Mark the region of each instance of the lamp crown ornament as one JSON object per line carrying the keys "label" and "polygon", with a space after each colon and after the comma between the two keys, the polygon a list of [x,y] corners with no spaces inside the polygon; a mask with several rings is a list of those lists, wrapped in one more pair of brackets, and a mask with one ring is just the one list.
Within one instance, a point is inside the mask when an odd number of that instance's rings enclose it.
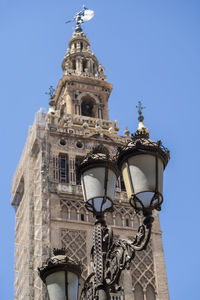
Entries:
{"label": "lamp crown ornament", "polygon": [[81,276],[80,275],[82,271],[82,265],[80,261],[76,261],[73,259],[67,256],[67,252],[65,248],[57,249],[59,248],[54,248],[53,251],[53,255],[55,256],[50,257],[44,262],[40,268],[38,268],[38,273],[40,277],[44,283],[46,282],[46,278],[53,273],[61,271],[69,271],[73,272],[79,276]]}
{"label": "lamp crown ornament", "polygon": [[109,150],[102,144],[99,144],[99,145],[93,148],[92,151],[87,154],[83,159],[80,164],[80,166],[78,172],[78,177],[81,174],[83,169],[88,168],[86,167],[92,163],[101,165],[101,162],[107,162],[108,165],[110,163],[114,165],[112,167],[115,169],[115,172],[119,173],[119,171],[116,165],[113,164],[116,162],[110,156]]}
{"label": "lamp crown ornament", "polygon": [[61,255],[66,255],[67,253],[67,249],[64,247],[60,248],[53,248],[53,254],[54,256]]}

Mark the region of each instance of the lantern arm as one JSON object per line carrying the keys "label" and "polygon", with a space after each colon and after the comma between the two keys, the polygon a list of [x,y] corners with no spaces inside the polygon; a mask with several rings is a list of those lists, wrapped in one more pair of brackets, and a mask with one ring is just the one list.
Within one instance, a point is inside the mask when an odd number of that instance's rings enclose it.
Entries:
{"label": "lantern arm", "polygon": [[93,271],[87,278],[84,283],[84,284],[83,288],[81,292],[80,299],[78,300],[91,300],[95,299],[95,288],[94,277],[95,273]]}
{"label": "lantern arm", "polygon": [[[131,244],[132,249],[136,251],[141,251],[145,249],[146,249],[147,246],[151,236],[152,224],[154,220],[153,216],[152,215],[152,210],[150,209],[151,210],[144,209],[143,211],[143,215],[145,216],[143,220],[143,224],[142,224],[138,227],[138,231]],[[137,211],[136,213],[138,213]]]}
{"label": "lantern arm", "polygon": [[87,278],[82,291],[80,300],[96,299],[100,290],[103,289],[107,295],[106,299],[110,299],[108,295],[112,292],[118,292],[121,288],[119,283],[121,274],[123,270],[130,268],[130,262],[134,259],[136,251],[140,251],[145,249],[150,239],[153,219],[150,213],[144,219],[143,224],[139,226],[138,231],[133,240],[134,241],[121,239],[117,240],[113,240],[113,232],[111,228],[108,228],[103,218],[95,223],[93,238],[93,246],[91,250],[91,262],[92,272]]}
{"label": "lantern arm", "polygon": [[111,292],[118,292],[121,288],[119,282],[122,271],[130,268],[130,262],[134,259],[136,251],[140,251],[144,250],[147,246],[150,239],[153,218],[150,213],[144,219],[143,224],[139,226],[138,231],[133,241],[125,240],[120,239],[113,242],[109,248],[106,256],[105,267],[105,280],[107,285],[108,285]]}
{"label": "lantern arm", "polygon": [[150,228],[146,228],[144,224],[143,224],[139,226],[138,231],[135,237],[134,238],[133,242],[131,244],[132,249],[136,251],[141,251],[145,249],[147,249],[146,248],[151,236],[151,231],[152,225]]}

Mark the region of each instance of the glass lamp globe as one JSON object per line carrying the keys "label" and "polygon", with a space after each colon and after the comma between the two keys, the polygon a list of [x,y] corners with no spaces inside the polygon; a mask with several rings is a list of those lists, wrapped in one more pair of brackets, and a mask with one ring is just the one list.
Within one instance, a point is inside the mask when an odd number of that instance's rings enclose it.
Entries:
{"label": "glass lamp globe", "polygon": [[142,131],[137,131],[131,142],[130,142],[124,147],[119,150],[118,155],[118,164],[120,169],[121,169],[126,189],[129,202],[136,210],[141,210],[144,212],[150,212],[154,209],[160,210],[161,205],[163,201],[163,172],[168,162],[169,158],[169,150],[163,147],[161,141],[154,142],[149,139],[149,133],[145,130],[140,130]]}
{"label": "glass lamp globe", "polygon": [[86,157],[82,162],[79,168],[79,176],[81,176],[81,181],[84,199],[86,208],[90,211],[94,213],[94,215],[98,215],[102,214],[107,211],[112,209],[115,194],[116,184],[119,173],[116,162],[112,160],[108,154],[103,147],[97,147],[90,153]]}

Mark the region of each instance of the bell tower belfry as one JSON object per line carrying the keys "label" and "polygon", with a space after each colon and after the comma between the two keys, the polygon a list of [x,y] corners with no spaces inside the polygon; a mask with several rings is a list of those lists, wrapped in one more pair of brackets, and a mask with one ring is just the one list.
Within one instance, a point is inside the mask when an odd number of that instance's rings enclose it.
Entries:
{"label": "bell tower belfry", "polygon": [[101,120],[109,120],[108,107],[108,101],[112,88],[112,84],[107,82],[103,66],[98,61],[95,55],[91,50],[89,41],[83,32],[75,32],[69,41],[69,48],[68,48],[62,63],[62,67],[64,74],[58,85],[55,96],[53,106],[58,115],[58,123],[65,124],[72,115],[78,120],[84,119],[90,128],[91,123],[86,117]]}
{"label": "bell tower belfry", "polygon": [[[76,175],[76,170],[82,158],[96,146],[103,145],[112,156],[116,154],[118,146],[122,146],[131,140],[127,127],[123,136],[118,135],[118,122],[109,120],[108,105],[109,96],[112,90],[112,84],[107,82],[103,68],[90,48],[90,42],[78,25],[69,42],[69,46],[62,63],[63,75],[59,82],[55,91],[51,90],[49,103],[50,107],[47,113],[43,108],[37,113],[34,122],[29,131],[26,144],[13,179],[12,188],[12,204],[16,209],[15,242],[15,300],[47,300],[46,290],[36,271],[50,255],[53,248],[66,248],[70,257],[75,260],[81,260],[83,268],[80,284],[80,290],[90,271],[90,252],[92,245],[92,235],[94,220],[93,216],[85,207],[80,182]],[[129,270],[124,272],[121,278],[123,289],[116,294],[111,294],[111,299],[120,300],[169,300],[161,233],[158,214],[156,212],[151,241],[146,250],[137,254]],[[117,183],[115,198],[114,211],[106,214],[107,224],[113,228],[115,238],[131,239],[135,234],[141,220],[126,201],[127,197],[121,175]]]}

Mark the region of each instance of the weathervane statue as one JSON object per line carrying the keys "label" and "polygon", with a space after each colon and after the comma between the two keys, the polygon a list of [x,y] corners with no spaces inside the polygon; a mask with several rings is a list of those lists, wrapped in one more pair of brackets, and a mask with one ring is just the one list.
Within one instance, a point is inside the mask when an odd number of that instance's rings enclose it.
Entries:
{"label": "weathervane statue", "polygon": [[71,20],[66,21],[65,23],[76,22],[76,25],[75,32],[81,32],[82,30],[81,25],[79,24],[85,23],[83,22],[88,21],[93,18],[94,14],[94,11],[86,8],[84,4],[83,7],[81,11],[75,14],[74,18]]}

